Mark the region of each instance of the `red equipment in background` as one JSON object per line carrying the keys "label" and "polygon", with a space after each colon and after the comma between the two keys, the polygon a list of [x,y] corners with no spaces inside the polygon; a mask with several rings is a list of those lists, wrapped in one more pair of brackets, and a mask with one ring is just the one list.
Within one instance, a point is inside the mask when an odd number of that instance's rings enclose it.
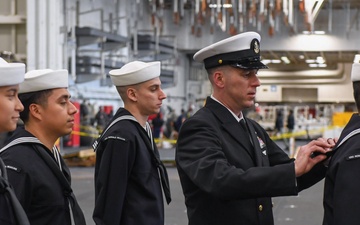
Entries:
{"label": "red equipment in background", "polygon": [[102,106],[104,107],[104,112],[108,115],[111,113],[113,113],[113,106],[111,105],[106,105]]}

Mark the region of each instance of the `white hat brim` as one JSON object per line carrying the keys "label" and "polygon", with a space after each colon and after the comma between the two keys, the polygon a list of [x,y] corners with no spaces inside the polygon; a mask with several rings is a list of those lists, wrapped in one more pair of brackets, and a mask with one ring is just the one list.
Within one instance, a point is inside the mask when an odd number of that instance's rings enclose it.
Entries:
{"label": "white hat brim", "polygon": [[44,90],[50,89],[61,88],[67,88],[68,86],[68,71],[66,70],[59,70],[44,69],[40,70],[36,70],[30,71],[29,72],[25,74],[25,78],[24,82],[20,84],[19,93],[26,93]]}
{"label": "white hat brim", "polygon": [[125,86],[137,84],[147,81],[160,76],[161,70],[161,65],[159,61],[151,62],[146,63],[146,62],[137,61],[133,61],[124,65],[123,67],[119,69],[111,70],[109,73],[112,81],[115,86]]}
{"label": "white hat brim", "polygon": [[0,58],[0,86],[9,86],[18,84],[24,81],[25,69],[25,64],[23,63],[7,63],[4,59]]}

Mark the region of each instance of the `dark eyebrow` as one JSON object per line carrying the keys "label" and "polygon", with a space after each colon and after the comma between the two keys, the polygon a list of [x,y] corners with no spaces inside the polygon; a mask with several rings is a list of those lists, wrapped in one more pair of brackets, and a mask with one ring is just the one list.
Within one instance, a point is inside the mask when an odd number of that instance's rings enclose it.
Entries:
{"label": "dark eyebrow", "polygon": [[71,95],[65,94],[63,95],[62,95],[58,98],[59,100],[63,99],[67,100],[71,98]]}
{"label": "dark eyebrow", "polygon": [[153,84],[148,87],[150,88],[155,88],[153,87],[157,88],[161,87],[161,84]]}

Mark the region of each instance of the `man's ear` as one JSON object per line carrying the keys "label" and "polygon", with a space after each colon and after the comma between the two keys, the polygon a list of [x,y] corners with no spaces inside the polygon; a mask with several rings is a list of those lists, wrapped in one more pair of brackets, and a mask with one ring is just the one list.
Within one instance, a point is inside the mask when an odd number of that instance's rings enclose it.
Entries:
{"label": "man's ear", "polygon": [[126,91],[128,98],[129,99],[132,101],[137,102],[137,96],[138,98],[137,94],[137,90],[133,88],[128,88]]}
{"label": "man's ear", "polygon": [[30,116],[34,117],[40,120],[41,120],[42,114],[42,109],[40,105],[38,104],[32,103],[34,104],[30,104],[29,108],[29,112]]}
{"label": "man's ear", "polygon": [[222,71],[218,70],[214,72],[213,75],[213,80],[215,85],[221,88],[224,86],[224,75]]}

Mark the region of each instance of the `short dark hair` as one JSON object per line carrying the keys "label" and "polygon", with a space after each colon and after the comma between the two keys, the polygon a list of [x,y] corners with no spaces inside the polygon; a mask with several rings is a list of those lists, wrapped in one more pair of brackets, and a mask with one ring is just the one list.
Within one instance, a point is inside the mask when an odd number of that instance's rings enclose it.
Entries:
{"label": "short dark hair", "polygon": [[19,98],[22,103],[24,107],[24,109],[21,113],[20,111],[20,116],[21,120],[25,123],[27,123],[29,119],[29,106],[32,104],[38,104],[44,106],[46,106],[48,97],[51,95],[52,91],[52,89],[47,89],[49,90],[44,90],[33,92],[19,94]]}

